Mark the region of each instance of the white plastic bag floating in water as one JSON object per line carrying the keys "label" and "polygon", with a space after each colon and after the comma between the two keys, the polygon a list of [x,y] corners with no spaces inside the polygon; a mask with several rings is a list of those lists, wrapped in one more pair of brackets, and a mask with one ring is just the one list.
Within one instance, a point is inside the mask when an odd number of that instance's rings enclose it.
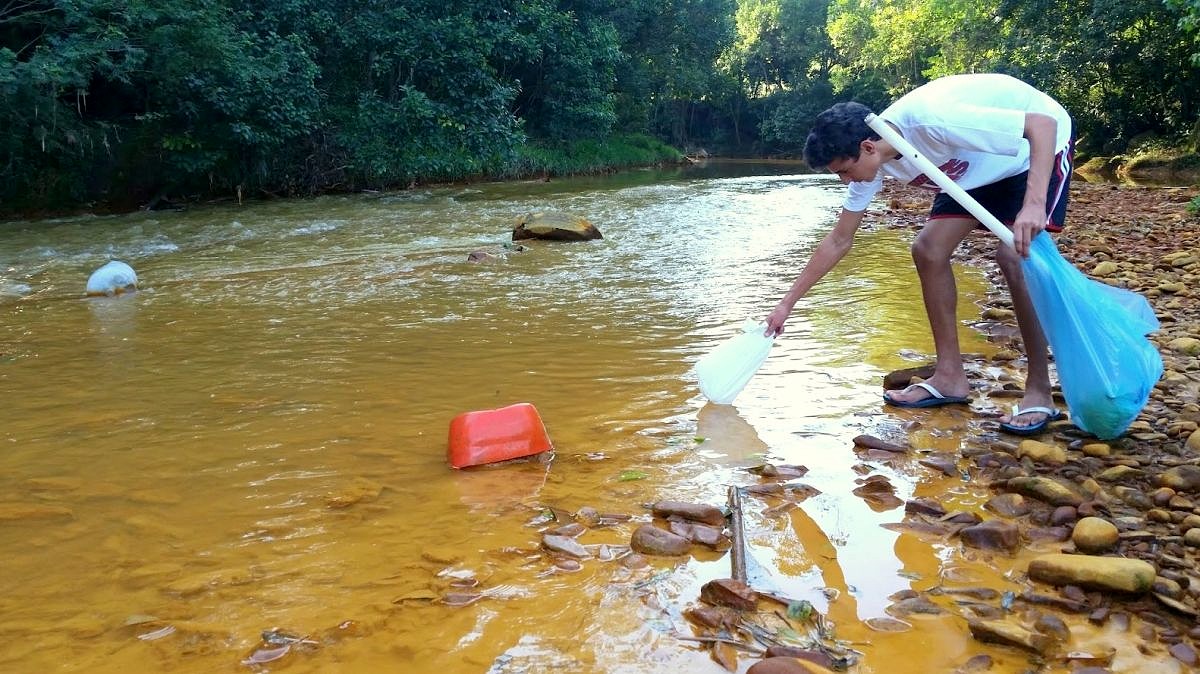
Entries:
{"label": "white plastic bag floating in water", "polygon": [[765,324],[747,320],[742,328],[742,332],[720,344],[698,361],[695,368],[701,392],[713,403],[728,404],[734,400],[765,361],[775,338],[764,336]]}
{"label": "white plastic bag floating in water", "polygon": [[111,261],[93,272],[87,281],[86,292],[87,296],[111,296],[137,288],[137,276],[133,269],[128,264],[118,261]]}
{"label": "white plastic bag floating in water", "polygon": [[1022,262],[1029,293],[1054,356],[1062,390],[1074,424],[1104,440],[1120,436],[1141,412],[1163,370],[1161,356],[1145,335],[1158,329],[1158,321],[1145,298],[1126,290],[1112,287],[1090,279],[1062,257],[1048,234],[1043,232],[1032,241],[1030,257]]}

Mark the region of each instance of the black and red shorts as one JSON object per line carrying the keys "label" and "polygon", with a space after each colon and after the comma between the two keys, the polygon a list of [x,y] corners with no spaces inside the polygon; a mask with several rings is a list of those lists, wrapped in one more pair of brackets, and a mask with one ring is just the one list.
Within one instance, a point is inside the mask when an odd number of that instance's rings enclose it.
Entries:
{"label": "black and red shorts", "polygon": [[[1000,221],[1011,227],[1024,202],[1028,173],[1024,172],[966,192],[973,197]],[[1068,149],[1056,155],[1054,170],[1051,175],[1046,199],[1047,217],[1047,230],[1053,232],[1061,231],[1065,223],[1067,196],[1072,168],[1074,144],[1073,140]],[[973,217],[969,212],[946,193],[939,191],[934,200],[929,219]]]}

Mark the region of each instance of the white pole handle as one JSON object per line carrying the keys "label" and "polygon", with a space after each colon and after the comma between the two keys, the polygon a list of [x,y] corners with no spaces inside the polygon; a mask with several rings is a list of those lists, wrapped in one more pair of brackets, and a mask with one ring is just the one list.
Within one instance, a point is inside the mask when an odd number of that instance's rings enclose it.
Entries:
{"label": "white pole handle", "polygon": [[961,205],[982,224],[990,230],[1008,246],[1015,249],[1012,231],[1005,226],[956,183],[947,176],[882,119],[873,113],[865,118],[866,123],[898,152],[911,161],[929,178]]}

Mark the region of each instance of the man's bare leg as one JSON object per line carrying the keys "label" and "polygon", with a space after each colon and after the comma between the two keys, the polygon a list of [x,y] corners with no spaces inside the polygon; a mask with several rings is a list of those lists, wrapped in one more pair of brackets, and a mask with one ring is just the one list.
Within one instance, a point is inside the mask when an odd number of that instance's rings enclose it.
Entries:
{"label": "man's bare leg", "polygon": [[[1030,298],[1022,270],[1020,257],[1008,246],[1000,245],[997,254],[997,260],[1009,288],[1029,366],[1025,382],[1025,392],[1018,409],[1025,409],[1036,406],[1053,407],[1049,374],[1048,344]],[[1048,415],[1038,412],[1032,412],[1013,419],[1007,416],[1000,420],[1020,428],[1040,423]]]}
{"label": "man's bare leg", "polygon": [[[969,391],[969,383],[962,366],[956,313],[957,297],[956,284],[951,265],[951,256],[959,244],[979,224],[972,218],[941,218],[926,224],[913,243],[912,255],[921,282],[923,298],[934,341],[937,360],[934,375],[925,381],[946,397],[965,397]],[[885,392],[887,398],[896,402],[913,403],[932,396],[930,392],[920,388]]]}

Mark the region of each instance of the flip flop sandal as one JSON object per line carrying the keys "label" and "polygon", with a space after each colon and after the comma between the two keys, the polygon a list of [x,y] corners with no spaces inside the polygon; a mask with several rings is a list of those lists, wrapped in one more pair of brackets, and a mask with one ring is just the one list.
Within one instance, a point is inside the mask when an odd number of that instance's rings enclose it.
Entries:
{"label": "flip flop sandal", "polygon": [[933,386],[926,382],[918,382],[907,387],[900,392],[904,393],[919,388],[926,390],[931,396],[912,402],[894,400],[885,392],[884,396],[885,403],[902,408],[927,408],[958,404],[969,404],[970,400],[966,397],[948,396],[943,395]]}
{"label": "flip flop sandal", "polygon": [[[1063,414],[1059,409],[1041,406],[1034,406],[1021,410],[1018,405],[1014,405],[1010,417],[1010,422],[1003,422],[999,424],[999,429],[1007,433],[1020,436],[1031,436],[1044,432],[1049,424],[1062,418]],[[1046,415],[1040,422],[1026,426],[1016,426],[1011,423],[1016,417],[1031,413],[1040,413]]]}

